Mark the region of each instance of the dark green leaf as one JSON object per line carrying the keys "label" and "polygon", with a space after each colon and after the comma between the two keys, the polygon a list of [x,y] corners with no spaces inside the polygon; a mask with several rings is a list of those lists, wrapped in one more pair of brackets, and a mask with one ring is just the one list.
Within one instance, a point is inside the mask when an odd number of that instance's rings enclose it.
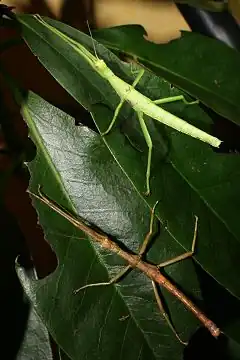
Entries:
{"label": "dark green leaf", "polygon": [[[74,297],[73,290],[86,283],[105,281],[119,270],[123,263],[118,257],[89,244],[89,239],[63,219],[38,201],[34,201],[46,236],[58,255],[59,265],[55,273],[44,280],[31,282],[32,294],[36,294],[35,303],[40,314],[45,320],[49,330],[58,343],[73,360],[85,357],[111,359],[116,352],[127,358],[155,359],[179,359],[182,348],[162,318],[158,311],[153,294],[150,281],[135,270],[116,286],[88,289]],[[99,227],[116,238],[131,250],[136,251],[148,230],[149,211],[145,200],[120,169],[99,136],[84,127],[75,127],[73,119],[32,94],[22,109],[38,151],[37,158],[29,164],[31,175],[31,190],[36,192],[37,184],[41,184],[45,192],[55,200]],[[199,237],[199,248],[198,252],[203,260],[214,263],[213,269],[218,271],[218,261],[214,254],[214,247],[219,245],[218,254],[221,260],[225,254],[228,261],[233,259],[229,246],[230,234],[225,238],[228,255],[220,233],[223,227],[201,200],[190,190],[187,200],[183,197],[182,208],[172,206],[173,217],[165,222],[165,226],[151,248],[147,259],[157,264],[185,251],[176,240],[186,240],[186,247],[190,247],[193,229],[192,211],[187,212],[184,201],[188,208],[189,201],[200,210],[208,212],[206,217],[202,213]],[[190,260],[166,268],[167,274],[188,294],[196,300],[201,298],[201,279]],[[175,299],[164,291],[165,299],[175,325],[183,338],[189,337],[196,325],[196,319]],[[181,186],[171,190],[171,176],[168,183],[162,168],[163,181],[166,199],[160,202],[161,208],[165,208],[168,196],[184,191],[184,181],[178,180]],[[222,329],[237,339],[239,322],[235,318],[232,328],[230,320]],[[115,140],[130,152],[131,147],[121,134],[115,134]],[[175,239],[169,229],[175,219],[180,230]],[[231,274],[235,280],[235,275],[228,273],[225,280],[230,284]],[[191,223],[184,225],[184,219],[190,215]],[[140,173],[141,163],[135,170]],[[129,167],[132,162],[132,158],[128,159]],[[208,300],[212,291],[208,289]],[[171,174],[170,165],[167,171]],[[219,234],[219,238],[215,238],[215,234]],[[205,302],[199,302],[202,307]],[[210,220],[214,221],[213,227]]]}
{"label": "dark green leaf", "polygon": [[[29,314],[27,325],[23,341],[16,360],[53,360],[51,346],[48,332],[46,328],[41,319],[37,313],[36,309],[31,304],[31,308]],[[21,279],[22,285],[25,289],[26,295],[31,297],[32,295],[29,285],[29,279],[25,275],[22,269],[19,269],[17,265],[19,278]]]}
{"label": "dark green leaf", "polygon": [[[126,104],[120,115],[118,125],[128,118],[126,129],[118,126],[102,141],[100,137],[85,128],[76,129],[70,118],[32,96],[25,106],[25,116],[38,148],[38,158],[32,166],[33,186],[40,182],[51,197],[121,241],[129,248],[135,251],[147,232],[149,208],[159,199],[157,215],[163,225],[160,238],[151,249],[149,259],[157,263],[190,249],[195,215],[199,216],[198,248],[195,258],[199,265],[228,291],[226,296],[234,295],[237,300],[240,294],[238,265],[240,253],[238,211],[240,202],[239,179],[239,158],[233,155],[226,156],[214,153],[210,147],[198,141],[162,126],[156,126],[148,118],[148,125],[154,140],[151,184],[152,194],[150,198],[143,197],[147,152],[135,118]],[[122,341],[127,325],[115,320],[130,312],[131,328],[136,337],[135,344],[145,343],[142,358],[179,358],[179,346],[171,336],[165,338],[159,334],[161,326],[168,332],[166,327],[153,317],[154,302],[151,288],[145,278],[127,277],[125,281],[131,287],[121,286],[117,291],[112,288],[85,292],[89,304],[84,304],[82,309],[87,312],[87,320],[79,308],[78,301],[72,297],[72,290],[88,281],[103,281],[107,278],[106,269],[112,274],[114,264],[118,263],[114,256],[110,257],[99,251],[104,260],[98,261],[98,248],[91,248],[88,243],[71,238],[70,242],[64,243],[62,232],[72,234],[73,230],[62,219],[62,226],[58,216],[49,211],[42,213],[44,206],[38,205],[47,238],[53,243],[61,265],[46,285],[47,289],[51,288],[51,296],[55,305],[49,306],[56,310],[54,327],[50,321],[52,332],[63,346],[65,352],[72,357],[80,353],[95,356],[92,349],[97,352],[97,341],[109,304],[113,301],[115,322],[104,328],[110,337],[113,328],[119,331],[111,345],[102,347],[100,357],[111,358],[113,349],[122,349]],[[83,105],[90,110],[99,129],[105,130],[112,117],[119,100],[107,82],[101,79],[71,47],[31,17],[22,16],[23,36],[43,64],[62,85]],[[194,288],[199,295],[203,289],[197,281],[195,269],[189,269],[191,260],[169,268],[169,275],[191,295]],[[168,83],[146,73],[138,88],[153,99],[179,93],[175,89],[171,89]],[[201,119],[201,127],[209,129],[209,118],[196,106],[188,106],[181,104],[173,104],[167,108],[172,112],[195,124]],[[122,63],[106,49],[98,45],[98,53],[122,79],[132,82],[134,77],[128,65]],[[167,303],[179,331],[190,330],[194,326],[191,315],[180,311],[176,302],[170,296]],[[72,342],[56,330],[60,313],[63,308],[67,309],[64,328],[81,329],[81,338],[75,338],[77,349],[73,349]],[[91,49],[91,39],[76,30],[52,20],[46,20]],[[234,322],[229,318],[220,324],[223,331],[239,342],[239,317],[234,313]],[[98,316],[95,331],[90,347],[86,349],[86,340],[97,311]],[[49,291],[40,286],[39,307],[49,301]],[[125,133],[131,137],[144,152],[139,152],[126,138]],[[221,307],[215,319],[220,319]],[[48,230],[55,226],[61,230]],[[142,305],[149,301],[149,308]],[[88,280],[89,266],[92,272]],[[139,296],[147,301],[139,302]],[[70,312],[78,306],[79,311]],[[128,356],[137,357],[137,352]],[[79,260],[73,260],[75,255]],[[68,269],[67,275],[63,269]]]}
{"label": "dark green leaf", "polygon": [[22,344],[16,360],[52,360],[52,353],[48,333],[46,328],[42,321],[38,315],[34,307],[33,307],[30,312],[26,331],[23,342]]}
{"label": "dark green leaf", "polygon": [[[72,359],[78,359],[83,357],[111,359],[117,352],[126,358],[137,359],[179,359],[182,348],[160,315],[155,301],[150,281],[137,271],[131,272],[120,285],[103,288],[88,289],[74,296],[73,290],[88,282],[105,281],[120,270],[124,263],[121,259],[89,243],[89,239],[63,219],[38,201],[34,201],[39,213],[41,222],[47,239],[53,245],[59,260],[59,266],[55,273],[44,280],[31,283],[33,298],[40,314],[45,320],[49,330],[58,343]],[[148,230],[149,224],[149,211],[144,200],[139,195],[112,158],[110,153],[99,136],[84,127],[75,127],[71,118],[35,96],[31,95],[23,110],[32,136],[38,149],[38,156],[29,166],[31,173],[31,190],[36,192],[37,184],[41,184],[45,192],[60,203],[99,227],[116,238],[131,250],[136,251]],[[196,319],[177,301],[168,295],[168,305],[175,323],[183,337],[187,337],[195,329]],[[172,256],[174,247],[179,253],[183,249],[175,243],[168,233],[163,231],[160,240],[151,252],[151,260],[158,262]],[[193,265],[190,261],[182,264],[182,271],[190,275],[186,289],[197,288],[197,280]],[[172,266],[170,273],[183,286],[182,277],[177,266]]]}
{"label": "dark green leaf", "polygon": [[70,359],[66,354],[66,352],[65,354],[61,348],[59,348],[59,360],[69,360]]}

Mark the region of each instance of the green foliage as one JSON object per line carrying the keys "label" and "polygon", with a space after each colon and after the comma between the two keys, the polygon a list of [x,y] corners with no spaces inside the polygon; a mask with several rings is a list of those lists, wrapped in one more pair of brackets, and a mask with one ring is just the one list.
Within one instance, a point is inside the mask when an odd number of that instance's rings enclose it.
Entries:
{"label": "green foliage", "polygon": [[239,77],[237,71],[240,61],[240,53],[219,41],[196,33],[186,32],[182,32],[181,38],[170,42],[166,44],[158,45],[148,41],[144,37],[146,34],[145,30],[139,25],[124,25],[122,26],[99,30],[94,33],[94,38],[112,50],[125,53],[127,55],[133,57],[160,76],[195,97],[218,113],[239,125],[240,113],[240,105],[239,100],[240,86]]}
{"label": "green foliage", "polygon": [[16,360],[53,360],[49,336],[48,332],[45,326],[39,316],[36,310],[33,306],[30,312],[29,316],[26,330],[23,341]]}
{"label": "green foliage", "polygon": [[[209,146],[166,127],[156,125],[148,118],[148,125],[154,141],[151,186],[153,194],[148,198],[144,197],[145,173],[147,151],[135,117],[128,105],[124,106],[114,130],[103,139],[98,134],[83,126],[76,127],[72,118],[30,92],[22,107],[22,113],[28,125],[31,137],[37,147],[37,157],[28,165],[31,173],[30,191],[36,191],[38,183],[42,185],[45,192],[58,203],[96,225],[122,243],[129,249],[136,252],[148,229],[149,212],[155,201],[160,200],[156,215],[161,224],[161,230],[151,247],[147,259],[156,264],[191,249],[195,214],[199,216],[198,246],[195,258],[166,268],[166,274],[203,308],[208,309],[208,316],[214,319],[233,344],[238,344],[240,340],[239,329],[240,322],[234,311],[239,307],[239,284],[240,228],[238,220],[238,211],[240,202],[239,175],[240,160],[237,156],[215,153]],[[120,284],[104,288],[87,289],[75,296],[73,290],[89,282],[105,281],[123,266],[123,261],[116,256],[102,250],[66,221],[38,201],[33,201],[46,237],[56,252],[59,262],[57,270],[42,281],[29,279],[32,300],[52,335],[71,359],[91,358],[110,359],[117,356],[128,359],[180,359],[183,349],[163,320],[156,305],[150,281],[135,269]],[[111,119],[119,99],[108,84],[99,77],[70,47],[41,25],[31,16],[18,16],[22,26],[22,36],[33,52],[52,75],[80,104],[90,111],[98,129],[105,130]],[[209,104],[220,113],[224,111],[233,120],[238,118],[239,104],[228,92],[227,73],[221,88],[212,86],[216,79],[213,69],[204,79],[196,77],[195,68],[190,66],[187,78],[183,68],[176,71],[174,79],[182,79],[181,87],[192,94],[199,89],[199,98],[203,100],[208,97]],[[166,69],[165,73],[173,73],[171,59],[176,59],[181,63],[187,48],[194,43],[194,35],[186,35],[172,46],[170,58],[168,50],[171,44],[157,47],[161,54],[156,62],[152,51],[147,60],[156,67]],[[188,339],[198,326],[197,320],[172,296],[163,291],[170,312],[176,328],[184,339]],[[167,82],[147,72],[137,89],[153,99],[182,93]],[[167,105],[168,110],[204,129],[210,129],[211,121],[198,105],[188,106],[180,103]],[[131,83],[134,78],[130,66],[122,62],[102,45],[97,45],[97,52],[118,76]],[[50,23],[88,48],[93,48],[89,37],[59,22],[46,20]],[[126,44],[130,47],[130,41],[126,34],[132,37],[132,55],[140,56],[134,48],[137,39],[130,29],[109,30],[110,38],[113,30],[119,37],[126,36]],[[196,43],[187,59],[196,62],[199,70],[206,67],[205,59],[196,58]],[[231,307],[231,311],[217,307],[220,294]],[[230,94],[236,93],[240,83],[235,78]],[[142,47],[146,54],[148,45],[143,40]],[[211,285],[206,288],[205,276]],[[193,91],[189,91],[188,84],[192,85]],[[121,46],[121,51],[128,52]],[[195,41],[200,39],[196,34]]]}

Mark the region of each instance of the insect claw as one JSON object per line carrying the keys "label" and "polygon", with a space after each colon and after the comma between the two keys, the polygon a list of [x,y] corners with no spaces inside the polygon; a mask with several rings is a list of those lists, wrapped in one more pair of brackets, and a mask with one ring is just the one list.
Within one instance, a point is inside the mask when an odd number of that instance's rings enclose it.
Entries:
{"label": "insect claw", "polygon": [[148,196],[152,195],[151,194],[150,190],[145,191],[147,192],[143,192],[143,195],[148,197]]}

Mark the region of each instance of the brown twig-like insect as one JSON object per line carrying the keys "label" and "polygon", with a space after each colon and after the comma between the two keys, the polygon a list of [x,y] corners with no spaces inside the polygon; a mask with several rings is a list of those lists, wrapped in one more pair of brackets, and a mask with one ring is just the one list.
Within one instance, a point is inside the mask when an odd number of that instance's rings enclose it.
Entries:
{"label": "brown twig-like insect", "polygon": [[157,266],[148,263],[142,260],[142,257],[145,252],[150,240],[153,231],[154,213],[157,202],[151,211],[150,228],[145,238],[138,254],[133,254],[124,250],[107,235],[96,230],[75,217],[67,211],[61,208],[53,201],[43,194],[39,185],[38,195],[28,191],[33,196],[41,201],[56,212],[65,218],[77,228],[84,232],[103,247],[117,254],[128,262],[129,265],[124,268],[119,274],[109,281],[105,282],[85,285],[74,291],[76,293],[85,288],[104,285],[110,285],[117,282],[132,268],[137,268],[145,274],[152,282],[154,292],[157,302],[159,308],[167,322],[181,343],[187,344],[181,340],[176,331],[163,307],[160,297],[157,290],[156,284],[162,286],[181,301],[199,320],[210,332],[217,339],[221,332],[214,322],[209,319],[192,301],[169,280],[160,272],[160,268],[174,263],[192,256],[193,255],[196,242],[198,218],[196,217],[193,241],[192,246],[192,250],[165,262]]}

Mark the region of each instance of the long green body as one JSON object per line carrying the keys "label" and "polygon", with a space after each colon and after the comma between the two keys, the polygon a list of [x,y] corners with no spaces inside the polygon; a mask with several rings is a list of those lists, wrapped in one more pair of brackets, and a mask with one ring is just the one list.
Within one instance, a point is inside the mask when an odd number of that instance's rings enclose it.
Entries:
{"label": "long green body", "polygon": [[[124,98],[127,102],[131,104],[132,108],[137,112],[141,112],[146,115],[156,120],[181,132],[187,135],[191,136],[209,144],[215,147],[219,147],[221,140],[188,123],[184,120],[174,115],[169,112],[158,106],[152,101],[144,95],[139,92],[132,86],[126,83],[121,79],[114,74],[107,66],[103,60],[102,60],[98,60],[98,67],[100,65],[101,69],[100,73],[102,77],[106,79],[116,91],[120,98]],[[101,65],[99,63],[101,61]]]}
{"label": "long green body", "polygon": [[46,22],[40,16],[36,15],[35,18],[43,25],[70,45],[80,56],[84,58],[97,73],[108,82],[117,94],[119,95],[120,101],[119,105],[116,107],[113,118],[106,131],[101,133],[102,136],[107,135],[111,130],[115,122],[121,108],[124,102],[127,101],[135,111],[137,113],[140,125],[148,147],[148,157],[146,175],[146,195],[150,195],[150,181],[151,161],[153,144],[143,115],[146,115],[180,132],[209,144],[214,147],[219,147],[222,141],[198,128],[188,123],[184,120],[174,115],[157,105],[157,104],[167,102],[179,100],[179,98],[184,99],[184,96],[171,97],[164,99],[153,101],[135,89],[136,85],[144,73],[143,68],[139,73],[132,85],[125,82],[113,73],[113,72],[104,61],[91,53],[82,45],[69,37]]}
{"label": "long green body", "polygon": [[67,41],[79,54],[86,59],[86,60],[100,76],[109,82],[120,98],[128,102],[136,112],[140,112],[146,115],[189,136],[196,138],[215,147],[219,147],[222,141],[215,137],[188,123],[184,120],[168,112],[156,104],[138,91],[131,85],[125,82],[113,73],[104,61],[91,54],[85,47],[58,30],[47,23],[40,17],[37,14],[36,17],[42,24],[50,29],[56,34]]}

